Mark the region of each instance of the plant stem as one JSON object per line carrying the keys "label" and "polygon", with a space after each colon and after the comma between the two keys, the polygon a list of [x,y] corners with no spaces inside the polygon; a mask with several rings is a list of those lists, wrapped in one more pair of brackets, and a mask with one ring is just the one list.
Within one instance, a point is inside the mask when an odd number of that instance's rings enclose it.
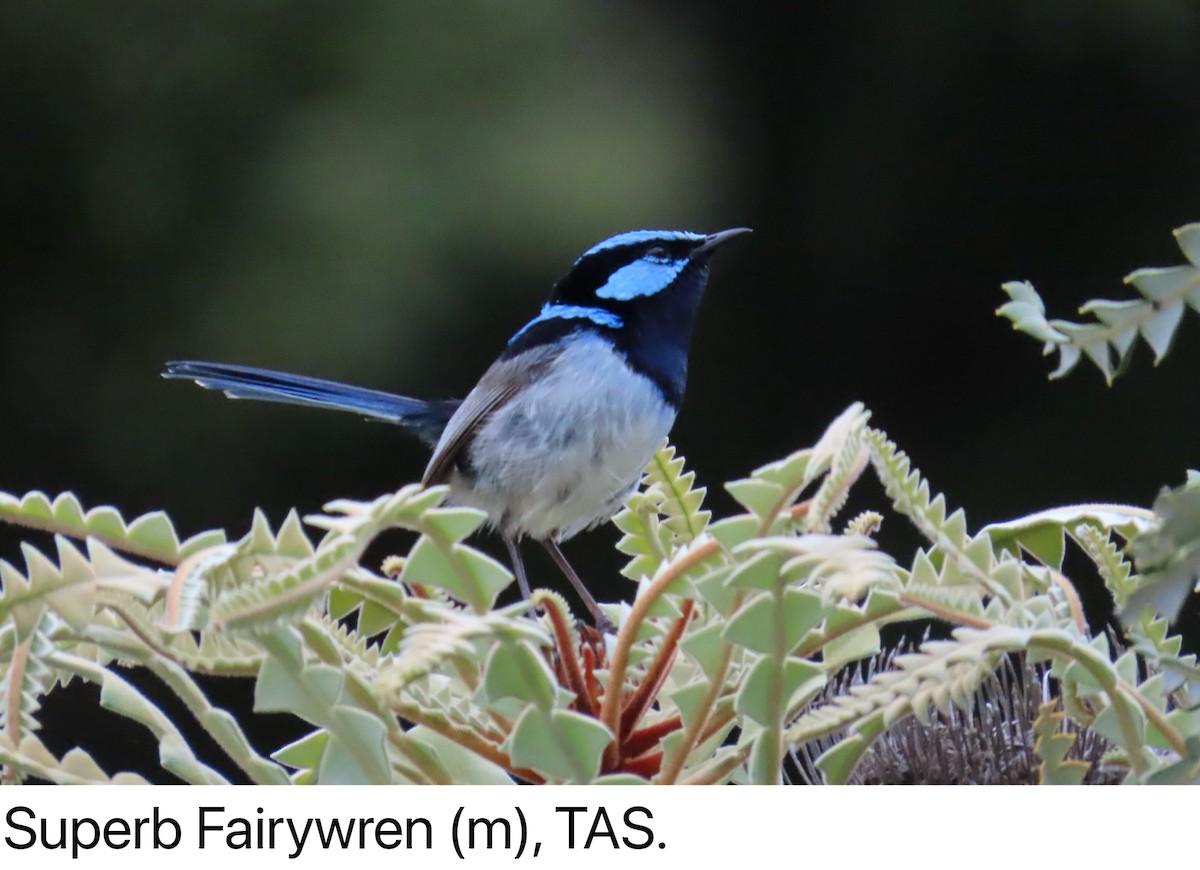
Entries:
{"label": "plant stem", "polygon": [[601,710],[600,721],[608,727],[615,740],[619,732],[619,720],[623,699],[623,687],[631,649],[636,639],[637,632],[652,606],[671,584],[691,568],[720,551],[720,545],[713,537],[692,546],[680,557],[660,571],[658,576],[633,603],[629,615],[621,626],[614,648],[608,681]]}

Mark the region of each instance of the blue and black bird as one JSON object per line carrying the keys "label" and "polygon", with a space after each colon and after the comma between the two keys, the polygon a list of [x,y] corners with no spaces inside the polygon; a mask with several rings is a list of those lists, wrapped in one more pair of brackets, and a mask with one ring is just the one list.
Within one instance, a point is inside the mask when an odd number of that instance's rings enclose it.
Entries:
{"label": "blue and black bird", "polygon": [[517,331],[465,399],[428,401],[289,373],[208,362],[168,362],[163,377],[188,379],[233,398],[255,399],[348,411],[401,425],[434,450],[422,478],[423,485],[448,484],[450,502],[480,508],[505,541],[522,594],[530,593],[517,542],[530,537],[544,546],[587,605],[598,625],[608,627],[607,620],[558,547],[561,542],[612,517],[637,485],[643,469],[672,426],[684,394],[689,340],[714,251],[750,230],[739,227],[706,235],[682,231],[638,230],[618,234],[587,249],[557,283],[539,314]]}

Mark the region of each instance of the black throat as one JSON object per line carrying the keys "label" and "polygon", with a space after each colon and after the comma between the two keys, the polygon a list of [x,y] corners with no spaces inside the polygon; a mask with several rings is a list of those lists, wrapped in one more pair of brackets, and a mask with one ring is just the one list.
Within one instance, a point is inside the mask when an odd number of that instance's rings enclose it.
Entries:
{"label": "black throat", "polygon": [[624,318],[624,327],[613,334],[614,344],[624,355],[631,368],[650,379],[657,387],[666,402],[676,409],[681,405],[686,386],[688,349],[696,313],[708,274],[708,263],[703,261],[690,263],[669,287],[654,294],[621,302],[607,301],[606,306]]}

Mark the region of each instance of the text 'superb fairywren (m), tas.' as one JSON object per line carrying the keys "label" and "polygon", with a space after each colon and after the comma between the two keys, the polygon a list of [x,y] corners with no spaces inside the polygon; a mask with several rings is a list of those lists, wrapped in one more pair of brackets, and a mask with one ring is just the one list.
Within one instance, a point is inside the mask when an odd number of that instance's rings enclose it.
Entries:
{"label": "text 'superb fairywren (m), tas.'", "polygon": [[450,484],[449,502],[480,508],[505,541],[522,594],[530,594],[517,542],[527,536],[543,544],[591,611],[599,627],[609,623],[559,549],[559,543],[612,517],[637,485],[644,468],[672,426],[685,390],[688,344],[714,250],[750,230],[737,228],[706,235],[681,231],[637,230],[613,236],[585,251],[556,285],[540,313],[517,331],[465,399],[428,401],[277,371],[197,361],[169,362],[163,377],[189,379],[234,398],[248,398],[349,411],[403,425],[434,449],[421,481],[424,485]]}

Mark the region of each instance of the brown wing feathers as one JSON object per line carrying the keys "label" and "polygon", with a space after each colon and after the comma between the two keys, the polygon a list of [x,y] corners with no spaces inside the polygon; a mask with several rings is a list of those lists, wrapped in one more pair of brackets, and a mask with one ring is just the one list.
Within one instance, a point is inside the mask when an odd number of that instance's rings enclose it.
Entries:
{"label": "brown wing feathers", "polygon": [[446,481],[455,462],[477,432],[495,412],[501,408],[544,372],[560,353],[559,346],[549,346],[496,362],[487,370],[450,419],[436,446],[422,478],[422,485],[435,485]]}

